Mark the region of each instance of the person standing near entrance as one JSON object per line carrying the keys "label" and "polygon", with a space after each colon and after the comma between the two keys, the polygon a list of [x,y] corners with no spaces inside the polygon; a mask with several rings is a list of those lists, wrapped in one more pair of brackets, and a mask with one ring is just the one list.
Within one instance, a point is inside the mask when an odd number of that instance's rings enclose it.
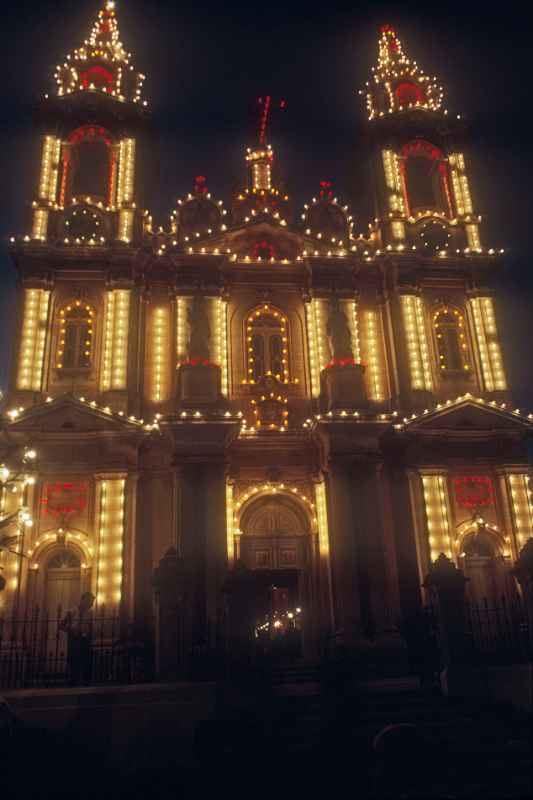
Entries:
{"label": "person standing near entrance", "polygon": [[95,598],[91,592],[85,592],[80,599],[79,605],[68,611],[60,624],[60,629],[67,634],[67,668],[68,680],[71,685],[89,682],[91,671],[91,644],[92,622],[92,608]]}

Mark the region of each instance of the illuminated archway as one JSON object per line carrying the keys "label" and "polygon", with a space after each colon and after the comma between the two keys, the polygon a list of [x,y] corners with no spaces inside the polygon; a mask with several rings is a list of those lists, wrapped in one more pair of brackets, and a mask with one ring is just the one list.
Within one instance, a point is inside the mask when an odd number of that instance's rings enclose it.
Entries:
{"label": "illuminated archway", "polygon": [[487,605],[491,608],[501,606],[502,602],[512,601],[516,596],[516,583],[510,571],[510,562],[505,558],[510,555],[509,544],[503,534],[496,526],[486,522],[482,517],[476,515],[472,520],[460,526],[457,542],[459,564],[468,580],[466,587],[468,600],[476,604]]}
{"label": "illuminated archway", "polygon": [[479,543],[479,554],[483,553],[486,557],[498,557],[509,554],[509,547],[502,532],[494,525],[488,522],[480,515],[479,515],[459,526],[456,538],[456,550],[460,557],[474,553],[476,548],[477,544],[474,540],[478,537]]}
{"label": "illuminated archway", "polygon": [[32,549],[28,551],[29,561],[29,581],[27,597],[29,606],[36,606],[46,615],[55,619],[60,606],[62,613],[78,604],[82,593],[91,589],[92,561],[92,553],[84,535],[71,533],[62,534],[50,531],[41,535]]}
{"label": "illuminated archway", "polygon": [[313,594],[310,589],[314,559],[312,552],[317,542],[311,534],[316,525],[313,502],[305,495],[294,488],[257,487],[246,493],[236,505],[236,522],[238,526],[238,553],[241,564],[253,573],[254,590],[250,597],[255,619],[255,633],[258,643],[272,653],[279,644],[282,648],[290,642],[282,637],[296,635],[299,643],[297,649],[301,653],[301,634],[304,620],[311,622],[313,615]]}

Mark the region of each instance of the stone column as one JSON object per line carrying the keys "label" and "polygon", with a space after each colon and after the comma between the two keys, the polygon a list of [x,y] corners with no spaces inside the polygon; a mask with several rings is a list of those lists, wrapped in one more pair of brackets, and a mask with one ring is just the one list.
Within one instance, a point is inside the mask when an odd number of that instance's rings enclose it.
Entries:
{"label": "stone column", "polygon": [[208,463],[190,464],[183,468],[181,491],[181,503],[182,553],[190,587],[190,601],[188,611],[188,627],[191,648],[197,653],[199,661],[205,660],[210,670],[221,648],[223,609],[222,588],[226,579],[228,566],[227,551],[225,493],[225,460],[223,454],[213,455]]}
{"label": "stone column", "polygon": [[388,584],[386,562],[387,551],[384,542],[383,500],[380,483],[382,479],[380,463],[365,462],[355,463],[352,473],[354,519],[356,530],[362,630],[371,636],[386,629],[391,613],[391,594]]}
{"label": "stone column", "polygon": [[227,548],[226,521],[225,460],[222,456],[203,466],[204,503],[208,512],[205,519],[205,576],[206,612],[209,648],[219,651],[221,647],[223,608],[222,588],[226,579],[228,567]]}
{"label": "stone column", "polygon": [[154,589],[156,614],[155,623],[155,668],[156,678],[160,680],[175,680],[187,674],[187,654],[184,644],[184,613],[186,598],[183,563],[178,557],[176,548],[170,547],[153,572],[152,585]]}
{"label": "stone column", "polygon": [[190,652],[199,648],[206,638],[205,556],[205,493],[203,483],[202,467],[198,464],[187,463],[182,465],[180,472],[180,489],[181,503],[179,524],[180,530],[180,553],[183,559],[188,589],[188,603],[186,611],[185,630],[186,646]]}
{"label": "stone column", "polygon": [[222,648],[223,628],[223,603],[222,590],[227,574],[226,495],[225,487],[226,457],[228,444],[239,430],[240,422],[234,418],[227,419],[222,416],[218,419],[198,422],[169,423],[167,431],[174,438],[176,463],[180,468],[180,498],[178,518],[180,553],[183,559],[188,591],[185,625],[186,645],[194,656],[191,666],[193,674],[209,677],[216,668],[217,658]]}
{"label": "stone column", "polygon": [[361,610],[359,602],[359,586],[353,514],[352,498],[353,488],[351,484],[349,465],[337,460],[331,465],[328,477],[328,506],[330,525],[330,557],[333,593],[334,618],[336,630],[341,632],[342,641],[347,644],[354,641],[359,633],[361,621]]}
{"label": "stone column", "polygon": [[133,597],[135,622],[139,630],[147,630],[152,627],[153,607],[153,599],[150,584],[152,570],[170,546],[175,546],[178,550],[176,534],[176,521],[174,517],[174,478],[172,467],[159,462],[159,455],[151,463],[147,452],[145,459],[141,464],[136,489],[135,534],[135,544],[131,559],[134,565],[133,574],[130,578],[130,587]]}

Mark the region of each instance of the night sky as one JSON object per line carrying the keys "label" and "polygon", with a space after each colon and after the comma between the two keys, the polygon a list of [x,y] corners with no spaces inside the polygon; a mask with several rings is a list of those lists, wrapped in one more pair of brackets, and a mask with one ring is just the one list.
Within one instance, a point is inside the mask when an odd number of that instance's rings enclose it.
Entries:
{"label": "night sky", "polygon": [[[519,3],[491,4],[474,0],[469,3],[329,3],[273,2],[263,4],[118,1],[117,11],[123,44],[132,53],[135,66],[147,75],[144,90],[153,112],[151,148],[142,152],[142,205],[150,209],[156,223],[166,224],[174,202],[189,191],[195,174],[205,174],[213,194],[228,205],[232,191],[244,178],[244,148],[253,142],[256,99],[264,93],[287,101],[287,108],[274,119],[271,137],[280,172],[296,211],[315,193],[320,179],[333,179],[338,196],[351,205],[359,230],[365,230],[373,212],[370,177],[364,158],[363,139],[368,126],[363,100],[355,91],[363,86],[377,57],[378,28],[386,22],[395,26],[406,52],[444,85],[446,107],[467,117],[472,142],[466,153],[475,207],[483,215],[482,244],[507,248],[508,258],[499,275],[499,317],[505,357],[516,400],[523,410],[533,411],[532,321],[533,265],[529,255],[533,248],[531,188],[533,161],[530,127],[532,18]],[[3,8],[2,152],[1,279],[0,384],[4,389],[13,320],[14,275],[4,248],[8,235],[30,232],[29,208],[37,184],[39,141],[32,129],[32,110],[41,95],[53,89],[53,67],[86,38],[99,7],[97,0],[39,2],[23,0]]]}

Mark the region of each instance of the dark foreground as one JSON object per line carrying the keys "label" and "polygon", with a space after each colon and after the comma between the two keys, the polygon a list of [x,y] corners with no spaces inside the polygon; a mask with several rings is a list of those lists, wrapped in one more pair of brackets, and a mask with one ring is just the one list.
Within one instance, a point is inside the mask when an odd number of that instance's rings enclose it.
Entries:
{"label": "dark foreground", "polygon": [[512,710],[461,701],[450,701],[434,689],[421,690],[415,679],[381,681],[341,687],[337,681],[321,682],[311,670],[300,670],[233,685],[193,684],[105,689],[79,689],[13,693],[5,696],[18,719],[2,714],[0,761],[1,798],[137,798],[175,798],[213,790],[219,795],[285,795],[319,790],[356,798],[524,798],[533,796],[530,716]]}

